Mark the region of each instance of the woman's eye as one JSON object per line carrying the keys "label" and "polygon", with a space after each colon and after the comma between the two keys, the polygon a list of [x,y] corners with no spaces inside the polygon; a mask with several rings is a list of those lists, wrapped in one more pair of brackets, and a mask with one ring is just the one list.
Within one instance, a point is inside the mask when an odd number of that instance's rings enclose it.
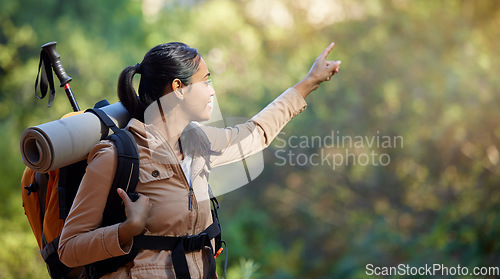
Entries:
{"label": "woman's eye", "polygon": [[207,86],[211,86],[212,84],[212,80],[208,79],[209,80],[205,81],[205,83]]}

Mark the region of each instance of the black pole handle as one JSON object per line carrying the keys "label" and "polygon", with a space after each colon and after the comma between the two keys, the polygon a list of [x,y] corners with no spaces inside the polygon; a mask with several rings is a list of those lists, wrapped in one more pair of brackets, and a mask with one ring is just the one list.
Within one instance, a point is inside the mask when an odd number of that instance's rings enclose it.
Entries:
{"label": "black pole handle", "polygon": [[60,55],[58,54],[56,50],[56,46],[57,42],[53,41],[55,42],[50,42],[43,45],[42,48],[49,56],[54,71],[60,82],[60,87],[64,87],[65,84],[69,83],[72,79],[72,78],[68,76],[63,67],[60,59]]}

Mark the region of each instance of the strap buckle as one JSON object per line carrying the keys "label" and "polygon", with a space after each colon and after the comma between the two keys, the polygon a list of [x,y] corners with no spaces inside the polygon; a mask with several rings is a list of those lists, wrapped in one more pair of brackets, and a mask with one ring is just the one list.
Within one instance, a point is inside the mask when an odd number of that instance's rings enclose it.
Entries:
{"label": "strap buckle", "polygon": [[190,252],[200,250],[204,247],[206,243],[208,243],[210,239],[209,238],[207,233],[203,232],[201,234],[195,235],[186,236],[182,238],[183,245],[185,252]]}

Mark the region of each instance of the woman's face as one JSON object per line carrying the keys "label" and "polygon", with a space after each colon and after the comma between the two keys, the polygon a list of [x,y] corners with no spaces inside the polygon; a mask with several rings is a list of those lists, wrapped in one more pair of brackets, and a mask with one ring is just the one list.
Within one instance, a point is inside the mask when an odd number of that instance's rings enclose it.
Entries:
{"label": "woman's face", "polygon": [[205,121],[210,119],[211,112],[213,105],[213,96],[215,95],[215,91],[211,85],[210,74],[204,60],[200,56],[200,63],[197,72],[192,76],[190,85],[181,89],[183,93],[184,99],[181,103],[182,108],[184,109],[191,121]]}

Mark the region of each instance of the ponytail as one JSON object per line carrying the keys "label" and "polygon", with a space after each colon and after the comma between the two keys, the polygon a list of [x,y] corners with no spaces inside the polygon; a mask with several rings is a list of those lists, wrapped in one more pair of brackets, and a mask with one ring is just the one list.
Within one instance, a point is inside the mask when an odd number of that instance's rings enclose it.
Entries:
{"label": "ponytail", "polygon": [[140,73],[140,64],[136,64],[138,65],[128,67],[123,70],[120,75],[118,81],[118,87],[117,85],[118,95],[119,99],[122,104],[133,117],[143,121],[144,109],[139,100],[135,90],[133,86],[133,78],[136,73]]}

